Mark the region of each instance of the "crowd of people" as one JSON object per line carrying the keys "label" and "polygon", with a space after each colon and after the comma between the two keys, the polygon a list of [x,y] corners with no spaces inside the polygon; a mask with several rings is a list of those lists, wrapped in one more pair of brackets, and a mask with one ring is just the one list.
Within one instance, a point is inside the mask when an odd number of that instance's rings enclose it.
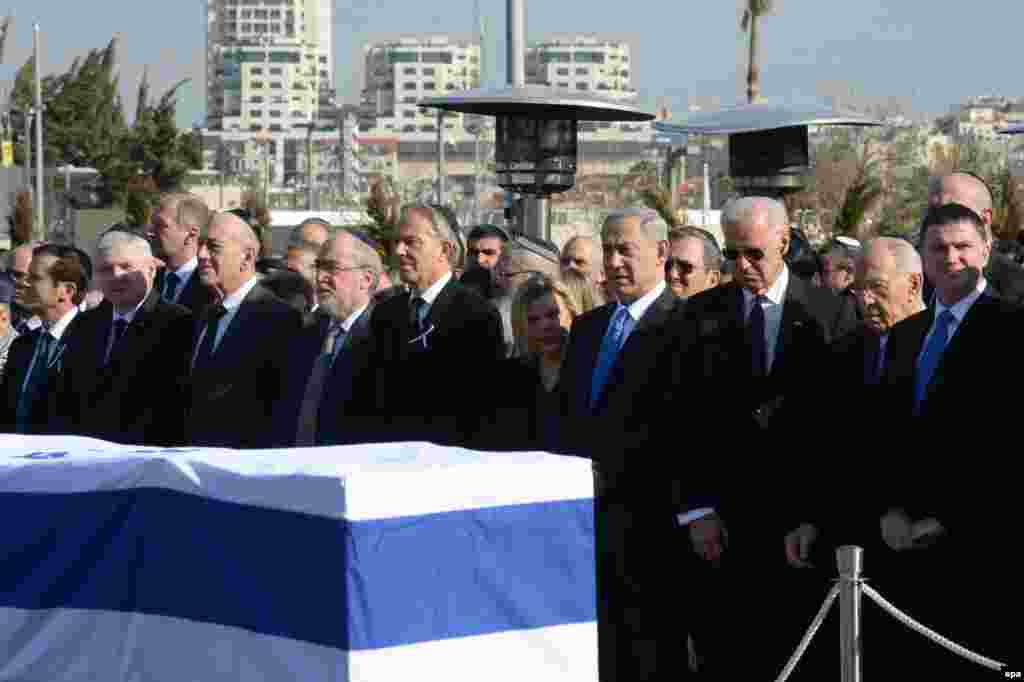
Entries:
{"label": "crowd of people", "polygon": [[[799,639],[835,574],[832,550],[845,543],[868,549],[867,572],[900,606],[962,644],[1003,660],[1017,656],[1018,639],[997,614],[1020,603],[1020,588],[1004,555],[1013,536],[1012,496],[996,494],[1010,470],[985,442],[1013,423],[1016,405],[999,390],[1014,387],[1021,370],[996,350],[1016,341],[1024,316],[1013,295],[1024,287],[1024,270],[992,256],[991,195],[979,178],[958,172],[935,180],[919,236],[909,239],[835,240],[820,253],[796,245],[784,204],[767,196],[734,199],[722,211],[723,244],[699,227],[670,228],[653,209],[626,209],[609,214],[596,237],[577,236],[563,246],[494,225],[474,226],[465,236],[445,209],[417,204],[402,207],[390,269],[368,235],[313,219],[295,228],[284,259],[260,259],[260,241],[243,214],[211,211],[195,195],[164,195],[147,234],[117,226],[103,233],[91,257],[79,248],[50,243],[14,248],[0,284],[0,424],[6,432],[75,434],[140,445],[257,448],[418,441],[496,451],[542,450],[591,459],[595,471],[600,671],[602,680],[774,678]],[[866,669],[881,679],[936,673],[964,680],[981,672],[881,617],[865,626]],[[830,642],[820,662],[812,654],[797,672],[833,674],[838,665]]]}

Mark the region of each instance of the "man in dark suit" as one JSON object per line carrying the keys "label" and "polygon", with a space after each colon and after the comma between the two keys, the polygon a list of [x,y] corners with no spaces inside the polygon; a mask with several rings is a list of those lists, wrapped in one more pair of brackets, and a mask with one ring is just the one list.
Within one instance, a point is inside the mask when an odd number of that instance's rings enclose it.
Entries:
{"label": "man in dark suit", "polygon": [[210,306],[198,322],[192,364],[189,406],[186,423],[186,442],[190,444],[239,448],[262,448],[286,445],[290,442],[275,428],[274,409],[287,389],[287,351],[301,329],[301,314],[276,297],[260,284],[254,265],[261,245],[251,227],[237,216],[223,212],[214,216],[200,244],[198,255],[198,275],[204,284],[214,289],[221,298],[220,303]]}
{"label": "man in dark suit", "polygon": [[[703,399],[690,405],[691,418],[737,443],[766,452],[782,447],[786,437],[807,432],[814,412],[810,407],[820,391],[819,374],[827,359],[829,343],[855,328],[855,310],[828,291],[795,276],[784,263],[790,240],[788,216],[782,202],[762,197],[744,197],[725,206],[722,222],[726,240],[725,257],[737,263],[734,281],[689,298],[683,325],[679,325],[670,377],[680,401],[697,394]],[[724,677],[758,676],[781,667],[780,652],[793,644],[781,622],[769,623],[763,618],[776,617],[779,605],[770,600],[771,592],[748,578],[750,570],[774,577],[786,569],[778,541],[792,527],[787,498],[771,500],[770,513],[759,512],[747,486],[741,486],[724,467],[712,469],[699,459],[690,463],[688,497],[707,492],[718,500],[692,508],[680,516],[698,556],[715,569],[699,577],[706,583],[689,604],[700,614],[696,642],[709,674]],[[750,640],[752,653],[763,647],[764,654],[737,657],[732,650],[738,632]],[[753,478],[761,464],[755,458],[743,464]]]}
{"label": "man in dark suit", "polygon": [[290,371],[291,395],[280,411],[288,421],[283,428],[289,430],[297,446],[336,444],[347,442],[346,412],[353,398],[353,377],[358,369],[364,367],[371,348],[370,321],[373,308],[371,300],[383,268],[380,256],[361,235],[341,228],[322,247],[315,264],[319,313],[306,325],[292,352],[293,363]]}
{"label": "man in dark suit", "polygon": [[61,373],[57,382],[55,425],[58,432],[90,436],[118,443],[167,446],[183,444],[185,384],[188,374],[194,320],[186,307],[164,302],[153,286],[157,267],[148,241],[135,234],[114,230],[104,234],[97,247],[96,282],[105,299],[99,306],[81,314],[69,336]]}
{"label": "man in dark suit", "polygon": [[204,202],[197,196],[185,193],[173,193],[162,196],[158,210],[154,213],[149,235],[155,251],[155,255],[164,261],[166,267],[159,270],[155,283],[156,290],[165,302],[182,305],[197,315],[217,299],[215,292],[204,284],[196,273],[198,266],[197,254],[200,231],[205,228],[211,217],[211,213]]}
{"label": "man in dark suit", "polygon": [[23,433],[49,433],[52,429],[52,406],[53,390],[67,347],[67,337],[78,313],[78,307],[87,288],[91,266],[86,255],[73,247],[57,245],[43,245],[35,248],[26,280],[26,293],[43,325],[34,331],[20,336],[12,343],[0,390],[3,399],[0,423],[4,431]]}
{"label": "man in dark suit", "polygon": [[664,547],[680,534],[675,525],[674,472],[662,453],[651,450],[649,423],[659,411],[658,397],[649,391],[665,353],[669,322],[680,315],[686,303],[676,298],[665,283],[665,266],[669,252],[667,224],[651,209],[631,209],[611,214],[603,225],[604,269],[617,301],[591,311],[575,319],[559,379],[559,396],[563,419],[559,441],[552,448],[593,459],[598,480],[596,521],[598,555],[599,667],[601,681],[675,679],[685,671],[683,618],[666,595],[673,593],[672,576],[680,566],[665,558]]}
{"label": "man in dark suit", "polygon": [[402,209],[396,250],[402,280],[412,289],[377,305],[370,323],[373,347],[368,366],[358,372],[354,385],[355,400],[350,411],[350,438],[366,442],[423,440],[443,444],[470,446],[478,434],[481,417],[490,411],[480,395],[451,380],[453,368],[470,368],[477,375],[488,376],[504,354],[502,327],[497,311],[478,294],[459,284],[452,275],[452,261],[456,246],[452,226],[443,212],[430,206],[410,205]]}
{"label": "man in dark suit", "polygon": [[[994,295],[983,273],[991,251],[984,219],[958,202],[932,208],[923,220],[923,269],[935,288],[935,305],[897,325],[890,334],[884,382],[889,395],[883,408],[900,426],[913,425],[915,448],[924,456],[904,459],[890,467],[895,484],[889,489],[883,526],[890,546],[901,553],[892,583],[900,591],[894,602],[952,639],[998,659],[1016,656],[1019,648],[1000,621],[1003,609],[1019,609],[1022,593],[1015,575],[999,550],[1017,531],[1014,496],[1005,486],[1000,455],[979,444],[992,425],[1010,424],[1019,418],[1017,404],[994,393],[994,386],[1017,386],[1024,378],[1020,363],[1008,363],[996,349],[1024,334],[1024,311]],[[909,641],[906,655],[923,669],[963,680],[969,669],[957,669],[960,661]],[[936,454],[962,455],[944,466]],[[970,462],[961,458],[970,452]]]}

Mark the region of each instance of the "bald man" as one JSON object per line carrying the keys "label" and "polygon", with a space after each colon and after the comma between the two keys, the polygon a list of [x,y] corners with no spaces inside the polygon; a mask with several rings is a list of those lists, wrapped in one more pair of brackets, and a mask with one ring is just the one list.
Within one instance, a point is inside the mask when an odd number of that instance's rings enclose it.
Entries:
{"label": "bald man", "polygon": [[265,448],[289,444],[295,436],[275,430],[274,407],[286,389],[287,348],[301,329],[301,314],[275,296],[259,282],[255,268],[260,248],[259,240],[250,226],[238,217],[228,213],[214,215],[207,231],[201,236],[198,254],[198,274],[202,282],[217,293],[219,303],[208,307],[198,321],[191,361],[190,401],[186,430],[188,444],[237,448]]}
{"label": "bald man", "polygon": [[[928,200],[929,208],[936,208],[945,204],[954,203],[967,207],[977,214],[985,226],[990,246],[993,239],[992,231],[993,205],[992,195],[987,185],[976,176],[963,172],[955,172],[942,176],[936,176],[930,179]],[[1008,302],[1020,305],[1024,304],[1024,270],[1007,256],[993,249],[984,271],[991,293]],[[932,297],[931,282],[926,281],[925,301],[931,305]],[[923,234],[919,239],[923,244]]]}
{"label": "bald man", "polygon": [[[810,426],[804,414],[809,389],[819,385],[829,342],[851,331],[856,325],[855,312],[826,289],[818,288],[792,274],[784,261],[791,237],[785,205],[768,197],[745,197],[729,203],[723,211],[725,258],[736,262],[734,281],[689,298],[668,369],[655,375],[672,384],[665,391],[672,404],[687,405],[687,419],[712,433],[723,434],[726,447],[741,446],[752,455],[744,466],[755,473],[762,457],[771,457],[776,471],[784,462],[774,459],[794,433],[803,433]],[[708,672],[723,679],[744,679],[763,675],[764,656],[776,656],[799,639],[798,628],[789,629],[773,590],[764,590],[749,578],[748,569],[774,584],[779,566],[779,539],[787,532],[785,500],[773,500],[770,513],[759,513],[755,496],[766,491],[739,484],[730,470],[712,469],[717,462],[701,458],[686,458],[692,473],[684,490],[687,509],[677,517],[702,565],[692,580],[705,582],[691,595],[697,652],[704,657]],[[735,656],[735,641],[750,642],[762,654]],[[666,423],[663,443],[678,442],[673,425]],[[699,573],[705,568],[720,565],[747,569],[732,571]]]}

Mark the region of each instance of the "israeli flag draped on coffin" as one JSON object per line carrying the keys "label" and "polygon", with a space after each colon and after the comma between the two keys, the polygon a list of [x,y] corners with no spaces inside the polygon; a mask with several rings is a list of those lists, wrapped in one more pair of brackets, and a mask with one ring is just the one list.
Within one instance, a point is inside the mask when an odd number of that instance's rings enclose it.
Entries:
{"label": "israeli flag draped on coffin", "polygon": [[593,681],[597,676],[592,476],[589,462],[539,453],[490,454],[418,443],[269,451],[135,449],[83,438],[0,436],[0,642],[0,680],[204,681],[209,680],[320,680],[364,682],[410,679],[457,681],[547,679]]}

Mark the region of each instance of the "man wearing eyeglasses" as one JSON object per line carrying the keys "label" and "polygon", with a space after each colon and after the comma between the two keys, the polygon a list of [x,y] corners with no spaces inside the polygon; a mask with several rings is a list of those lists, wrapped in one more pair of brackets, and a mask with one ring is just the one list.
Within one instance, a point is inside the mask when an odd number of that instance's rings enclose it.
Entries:
{"label": "man wearing eyeglasses", "polygon": [[[668,375],[680,403],[689,405],[691,419],[728,438],[729,442],[770,451],[770,439],[782,437],[790,427],[805,431],[810,397],[814,395],[830,342],[856,328],[854,311],[829,292],[791,274],[785,262],[790,238],[789,220],[783,203],[767,197],[746,197],[732,201],[723,209],[722,222],[726,242],[725,257],[736,262],[733,282],[701,293],[688,300]],[[708,566],[725,566],[725,571],[710,571],[700,578],[703,590],[693,595],[700,630],[694,636],[709,673],[737,679],[763,674],[763,660],[758,656],[735,656],[735,641],[755,642],[767,651],[785,650],[792,634],[781,622],[777,603],[770,600],[770,592],[747,578],[745,571],[763,571],[763,576],[784,568],[777,542],[789,530],[783,500],[768,515],[752,512],[746,490],[710,463],[705,476],[690,476],[690,500],[697,494],[710,495],[705,506],[693,506],[677,517],[680,524],[687,528],[695,553]],[[704,397],[700,404],[691,400],[693,394]],[[728,567],[746,566],[734,574]]]}
{"label": "man wearing eyeglasses", "polygon": [[721,271],[722,255],[718,245],[711,234],[697,228],[687,226],[673,229],[669,232],[670,253],[666,266],[666,277],[671,290],[678,298],[685,299],[718,285],[721,279]]}
{"label": "man wearing eyeglasses", "polygon": [[319,307],[314,323],[307,326],[293,345],[292,368],[289,372],[292,394],[278,411],[288,422],[283,428],[289,429],[296,446],[350,443],[351,433],[345,418],[348,406],[353,398],[353,377],[365,362],[371,345],[370,321],[373,308],[372,298],[377,289],[383,268],[380,256],[364,238],[344,228],[339,228],[320,249],[314,265]]}

